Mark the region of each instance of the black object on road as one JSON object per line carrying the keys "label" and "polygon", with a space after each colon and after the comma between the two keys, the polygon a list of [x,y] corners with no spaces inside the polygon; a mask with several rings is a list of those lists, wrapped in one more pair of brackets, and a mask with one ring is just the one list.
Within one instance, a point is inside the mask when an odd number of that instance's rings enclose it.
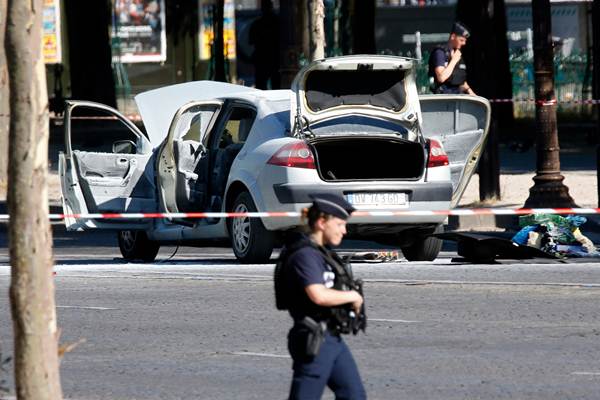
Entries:
{"label": "black object on road", "polygon": [[448,232],[431,235],[441,239],[454,241],[457,242],[457,254],[469,261],[479,263],[486,263],[491,262],[497,259],[530,259],[534,258],[557,259],[555,256],[550,255],[539,249],[524,245],[520,245],[511,241],[512,240],[484,234],[467,232]]}

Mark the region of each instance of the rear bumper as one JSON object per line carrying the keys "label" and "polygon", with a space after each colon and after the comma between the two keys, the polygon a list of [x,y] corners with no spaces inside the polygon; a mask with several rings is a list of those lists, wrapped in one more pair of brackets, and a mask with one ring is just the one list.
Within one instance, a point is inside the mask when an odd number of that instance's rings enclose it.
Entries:
{"label": "rear bumper", "polygon": [[[308,195],[318,193],[330,193],[342,196],[352,192],[403,192],[408,194],[408,206],[394,209],[378,207],[356,207],[362,211],[432,211],[445,210],[449,209],[452,193],[452,186],[450,182],[422,182],[395,184],[361,183],[344,183],[343,185],[303,184],[286,183],[273,185],[274,194],[279,205],[277,211],[300,211],[305,207],[309,206],[312,201]],[[349,219],[348,223],[352,225],[387,225],[391,224],[398,225],[440,224],[446,220],[446,215],[399,215],[395,216],[383,215],[372,215],[370,216],[354,216]],[[303,223],[298,219],[292,218],[267,218],[262,221],[268,229],[273,230],[288,229]]]}
{"label": "rear bumper", "polygon": [[321,194],[325,193],[334,194],[342,196],[345,194],[353,192],[403,192],[408,194],[408,198],[409,204],[425,202],[439,202],[450,201],[452,197],[452,184],[449,182],[429,182],[425,183],[380,184],[376,185],[360,183],[354,183],[346,185],[343,187],[324,187],[324,185],[286,183],[273,185],[274,193],[281,204],[300,203],[307,203],[311,202],[310,195],[317,193]]}

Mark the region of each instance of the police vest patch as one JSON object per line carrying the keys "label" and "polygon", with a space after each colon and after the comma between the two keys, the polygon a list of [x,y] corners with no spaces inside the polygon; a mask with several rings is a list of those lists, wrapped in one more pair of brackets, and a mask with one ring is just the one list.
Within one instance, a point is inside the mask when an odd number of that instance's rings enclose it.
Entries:
{"label": "police vest patch", "polygon": [[323,272],[323,279],[325,287],[329,288],[333,288],[335,279],[335,273],[330,271],[325,271],[327,272]]}

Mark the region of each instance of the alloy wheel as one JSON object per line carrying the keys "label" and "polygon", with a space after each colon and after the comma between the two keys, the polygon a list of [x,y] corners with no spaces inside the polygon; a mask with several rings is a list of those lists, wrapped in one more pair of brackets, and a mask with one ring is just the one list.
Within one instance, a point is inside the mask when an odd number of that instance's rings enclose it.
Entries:
{"label": "alloy wheel", "polygon": [[[233,236],[234,245],[240,254],[245,254],[248,250],[250,242],[251,228],[251,222],[249,217],[235,217],[232,222],[232,226]],[[248,207],[242,203],[236,206],[233,213],[248,213]]]}
{"label": "alloy wheel", "polygon": [[123,246],[124,247],[129,250],[133,249],[136,240],[134,231],[129,230],[125,230],[120,232],[122,242]]}

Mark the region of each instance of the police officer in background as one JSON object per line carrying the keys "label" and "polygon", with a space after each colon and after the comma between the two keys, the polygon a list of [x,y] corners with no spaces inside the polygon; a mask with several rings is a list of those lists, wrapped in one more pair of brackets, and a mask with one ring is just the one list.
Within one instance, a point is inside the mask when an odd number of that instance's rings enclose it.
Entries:
{"label": "police officer in background", "polygon": [[288,335],[288,348],[293,361],[293,377],[289,399],[320,399],[326,385],[333,391],[337,399],[367,399],[357,366],[349,349],[341,337],[342,333],[355,333],[365,329],[366,323],[362,292],[362,282],[354,280],[351,269],[331,248],[340,244],[346,232],[346,221],[355,209],[340,196],[325,194],[312,196],[313,205],[302,213],[307,220],[309,230],[307,234],[296,233],[282,251],[275,270],[275,289],[277,308],[288,310],[295,322]]}
{"label": "police officer in background", "polygon": [[446,45],[436,47],[432,52],[429,58],[429,76],[433,80],[432,89],[433,93],[440,94],[465,94],[475,95],[475,93],[471,88],[467,82],[467,73],[466,66],[462,57],[461,48],[465,45],[470,34],[465,25],[459,22],[455,22]]}

